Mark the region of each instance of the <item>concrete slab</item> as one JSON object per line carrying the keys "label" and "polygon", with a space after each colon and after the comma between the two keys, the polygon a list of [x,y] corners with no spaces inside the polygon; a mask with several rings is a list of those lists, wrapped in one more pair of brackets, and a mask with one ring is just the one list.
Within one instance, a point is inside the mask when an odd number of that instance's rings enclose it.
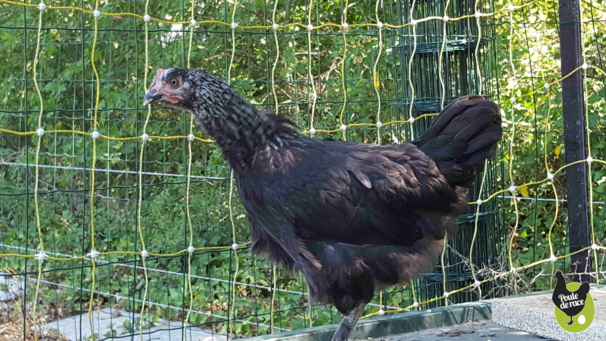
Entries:
{"label": "concrete slab", "polygon": [[[100,339],[113,340],[123,340],[125,335],[130,335],[135,334],[139,341],[139,320],[140,314],[115,310],[106,308],[93,312],[92,317],[94,331]],[[48,323],[46,328],[57,330],[70,341],[88,340],[91,334],[90,324],[88,314],[83,314]],[[179,322],[173,322],[161,319],[155,322],[144,322],[144,327],[142,333],[142,340],[146,341],[151,340],[155,341],[182,340],[182,324]],[[223,341],[227,340],[225,335],[213,333],[200,328],[188,327],[187,332],[187,340],[194,341]]]}
{"label": "concrete slab", "polygon": [[[554,306],[551,300],[551,292],[544,292],[498,299],[460,304],[444,307],[373,318],[359,322],[352,334],[352,340],[402,341],[407,340],[440,341],[447,337],[454,337],[460,341],[494,341],[503,340],[531,341],[543,339],[580,341],[606,340],[606,315],[604,311],[606,304],[606,287],[592,287],[590,292],[594,300],[596,311],[594,322],[586,331],[579,333],[570,333],[565,331],[557,324],[554,314]],[[334,324],[320,327],[303,329],[287,332],[260,336],[246,339],[248,341],[329,341],[339,324]],[[93,323],[100,336],[108,335],[107,332],[114,330],[116,339],[125,334],[132,334],[132,329],[123,328],[140,315],[111,316],[112,310],[104,309],[94,314]],[[83,334],[85,338],[90,334],[88,318],[86,314],[48,324],[66,334],[69,340],[80,340]],[[143,340],[181,340],[181,323],[161,321],[143,331]],[[193,327],[188,334],[188,340],[201,341],[226,341],[226,337]]]}
{"label": "concrete slab", "polygon": [[555,307],[551,299],[552,293],[551,291],[492,300],[492,315],[493,321],[499,325],[524,331],[548,338],[558,340],[575,341],[606,340],[606,287],[592,286],[590,290],[596,308],[594,321],[589,328],[582,332],[576,333],[571,333],[564,330],[559,326],[555,318],[554,311]]}
{"label": "concrete slab", "polygon": [[[462,324],[473,321],[485,321],[489,319],[491,314],[491,303],[486,301],[459,304],[422,311],[415,311],[394,315],[372,318],[365,320],[359,321],[351,335],[351,339],[357,339],[378,338],[406,333],[415,332],[429,329]],[[246,339],[250,341],[329,341],[340,324],[333,324],[325,326],[295,330],[294,331],[260,336]]]}
{"label": "concrete slab", "polygon": [[519,341],[532,341],[545,340],[544,338],[524,332],[500,326],[492,322],[475,322],[444,328],[446,327],[425,330],[423,331],[390,336],[374,339],[370,338],[365,340],[378,341],[445,341],[445,338],[455,338],[456,341],[508,341],[512,340]]}

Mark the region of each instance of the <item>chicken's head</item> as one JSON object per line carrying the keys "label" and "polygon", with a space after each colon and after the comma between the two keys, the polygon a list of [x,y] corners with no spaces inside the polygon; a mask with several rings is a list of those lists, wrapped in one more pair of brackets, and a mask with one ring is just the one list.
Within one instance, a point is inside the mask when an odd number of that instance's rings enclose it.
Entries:
{"label": "chicken's head", "polygon": [[152,103],[163,104],[181,110],[190,111],[194,93],[194,85],[190,79],[186,69],[172,68],[168,69],[158,69],[152,84],[144,97],[143,104],[145,106]]}
{"label": "chicken's head", "polygon": [[219,111],[231,97],[233,92],[226,83],[219,78],[205,71],[196,69],[172,68],[167,69],[158,69],[152,84],[143,99],[143,105],[145,106],[153,103],[165,105],[182,111],[186,111],[203,115],[213,114],[213,111]]}

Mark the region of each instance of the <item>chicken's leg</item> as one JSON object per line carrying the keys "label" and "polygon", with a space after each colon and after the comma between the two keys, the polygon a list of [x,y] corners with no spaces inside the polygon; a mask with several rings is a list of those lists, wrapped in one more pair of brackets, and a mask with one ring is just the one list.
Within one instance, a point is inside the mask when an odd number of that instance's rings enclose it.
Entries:
{"label": "chicken's leg", "polygon": [[567,323],[567,325],[572,325],[574,323],[573,318],[574,317],[570,316],[570,322]]}
{"label": "chicken's leg", "polygon": [[347,341],[351,332],[356,324],[359,318],[361,317],[365,307],[367,303],[363,303],[353,309],[348,313],[344,315],[343,319],[341,324],[333,336],[332,341]]}

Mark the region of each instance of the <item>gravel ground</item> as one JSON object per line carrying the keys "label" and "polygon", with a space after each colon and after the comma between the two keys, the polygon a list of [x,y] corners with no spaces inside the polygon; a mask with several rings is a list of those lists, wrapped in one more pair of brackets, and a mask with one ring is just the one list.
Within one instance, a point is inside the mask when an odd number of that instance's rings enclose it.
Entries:
{"label": "gravel ground", "polygon": [[512,340],[519,341],[549,340],[544,338],[520,331],[499,326],[488,320],[487,322],[473,323],[448,327],[424,330],[419,332],[409,333],[380,338],[369,338],[365,340],[374,341],[445,341],[449,340],[456,341],[508,341]]}

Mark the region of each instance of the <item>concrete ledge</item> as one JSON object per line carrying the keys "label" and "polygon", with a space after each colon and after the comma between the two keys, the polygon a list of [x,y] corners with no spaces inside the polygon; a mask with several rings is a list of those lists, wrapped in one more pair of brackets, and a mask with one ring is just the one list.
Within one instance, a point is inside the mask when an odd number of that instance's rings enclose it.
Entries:
{"label": "concrete ledge", "polygon": [[[489,320],[492,314],[490,301],[480,301],[454,305],[427,310],[402,313],[396,315],[379,317],[359,321],[351,335],[351,339],[364,339],[369,337],[374,338],[423,330],[433,328],[437,328],[465,323],[464,322]],[[322,341],[331,339],[339,324],[333,324],[324,326],[266,335],[245,339],[249,341],[268,341],[272,340],[291,341]]]}
{"label": "concrete ledge", "polygon": [[515,296],[490,300],[492,303],[493,321],[497,324],[506,327],[524,331],[530,333],[551,339],[577,341],[606,340],[606,317],[603,312],[606,305],[606,287],[600,286],[591,286],[590,293],[594,301],[594,305],[596,309],[594,321],[589,328],[582,332],[576,333],[567,332],[560,327],[556,321],[554,311],[555,307],[551,299],[552,291],[547,291],[525,295]]}

